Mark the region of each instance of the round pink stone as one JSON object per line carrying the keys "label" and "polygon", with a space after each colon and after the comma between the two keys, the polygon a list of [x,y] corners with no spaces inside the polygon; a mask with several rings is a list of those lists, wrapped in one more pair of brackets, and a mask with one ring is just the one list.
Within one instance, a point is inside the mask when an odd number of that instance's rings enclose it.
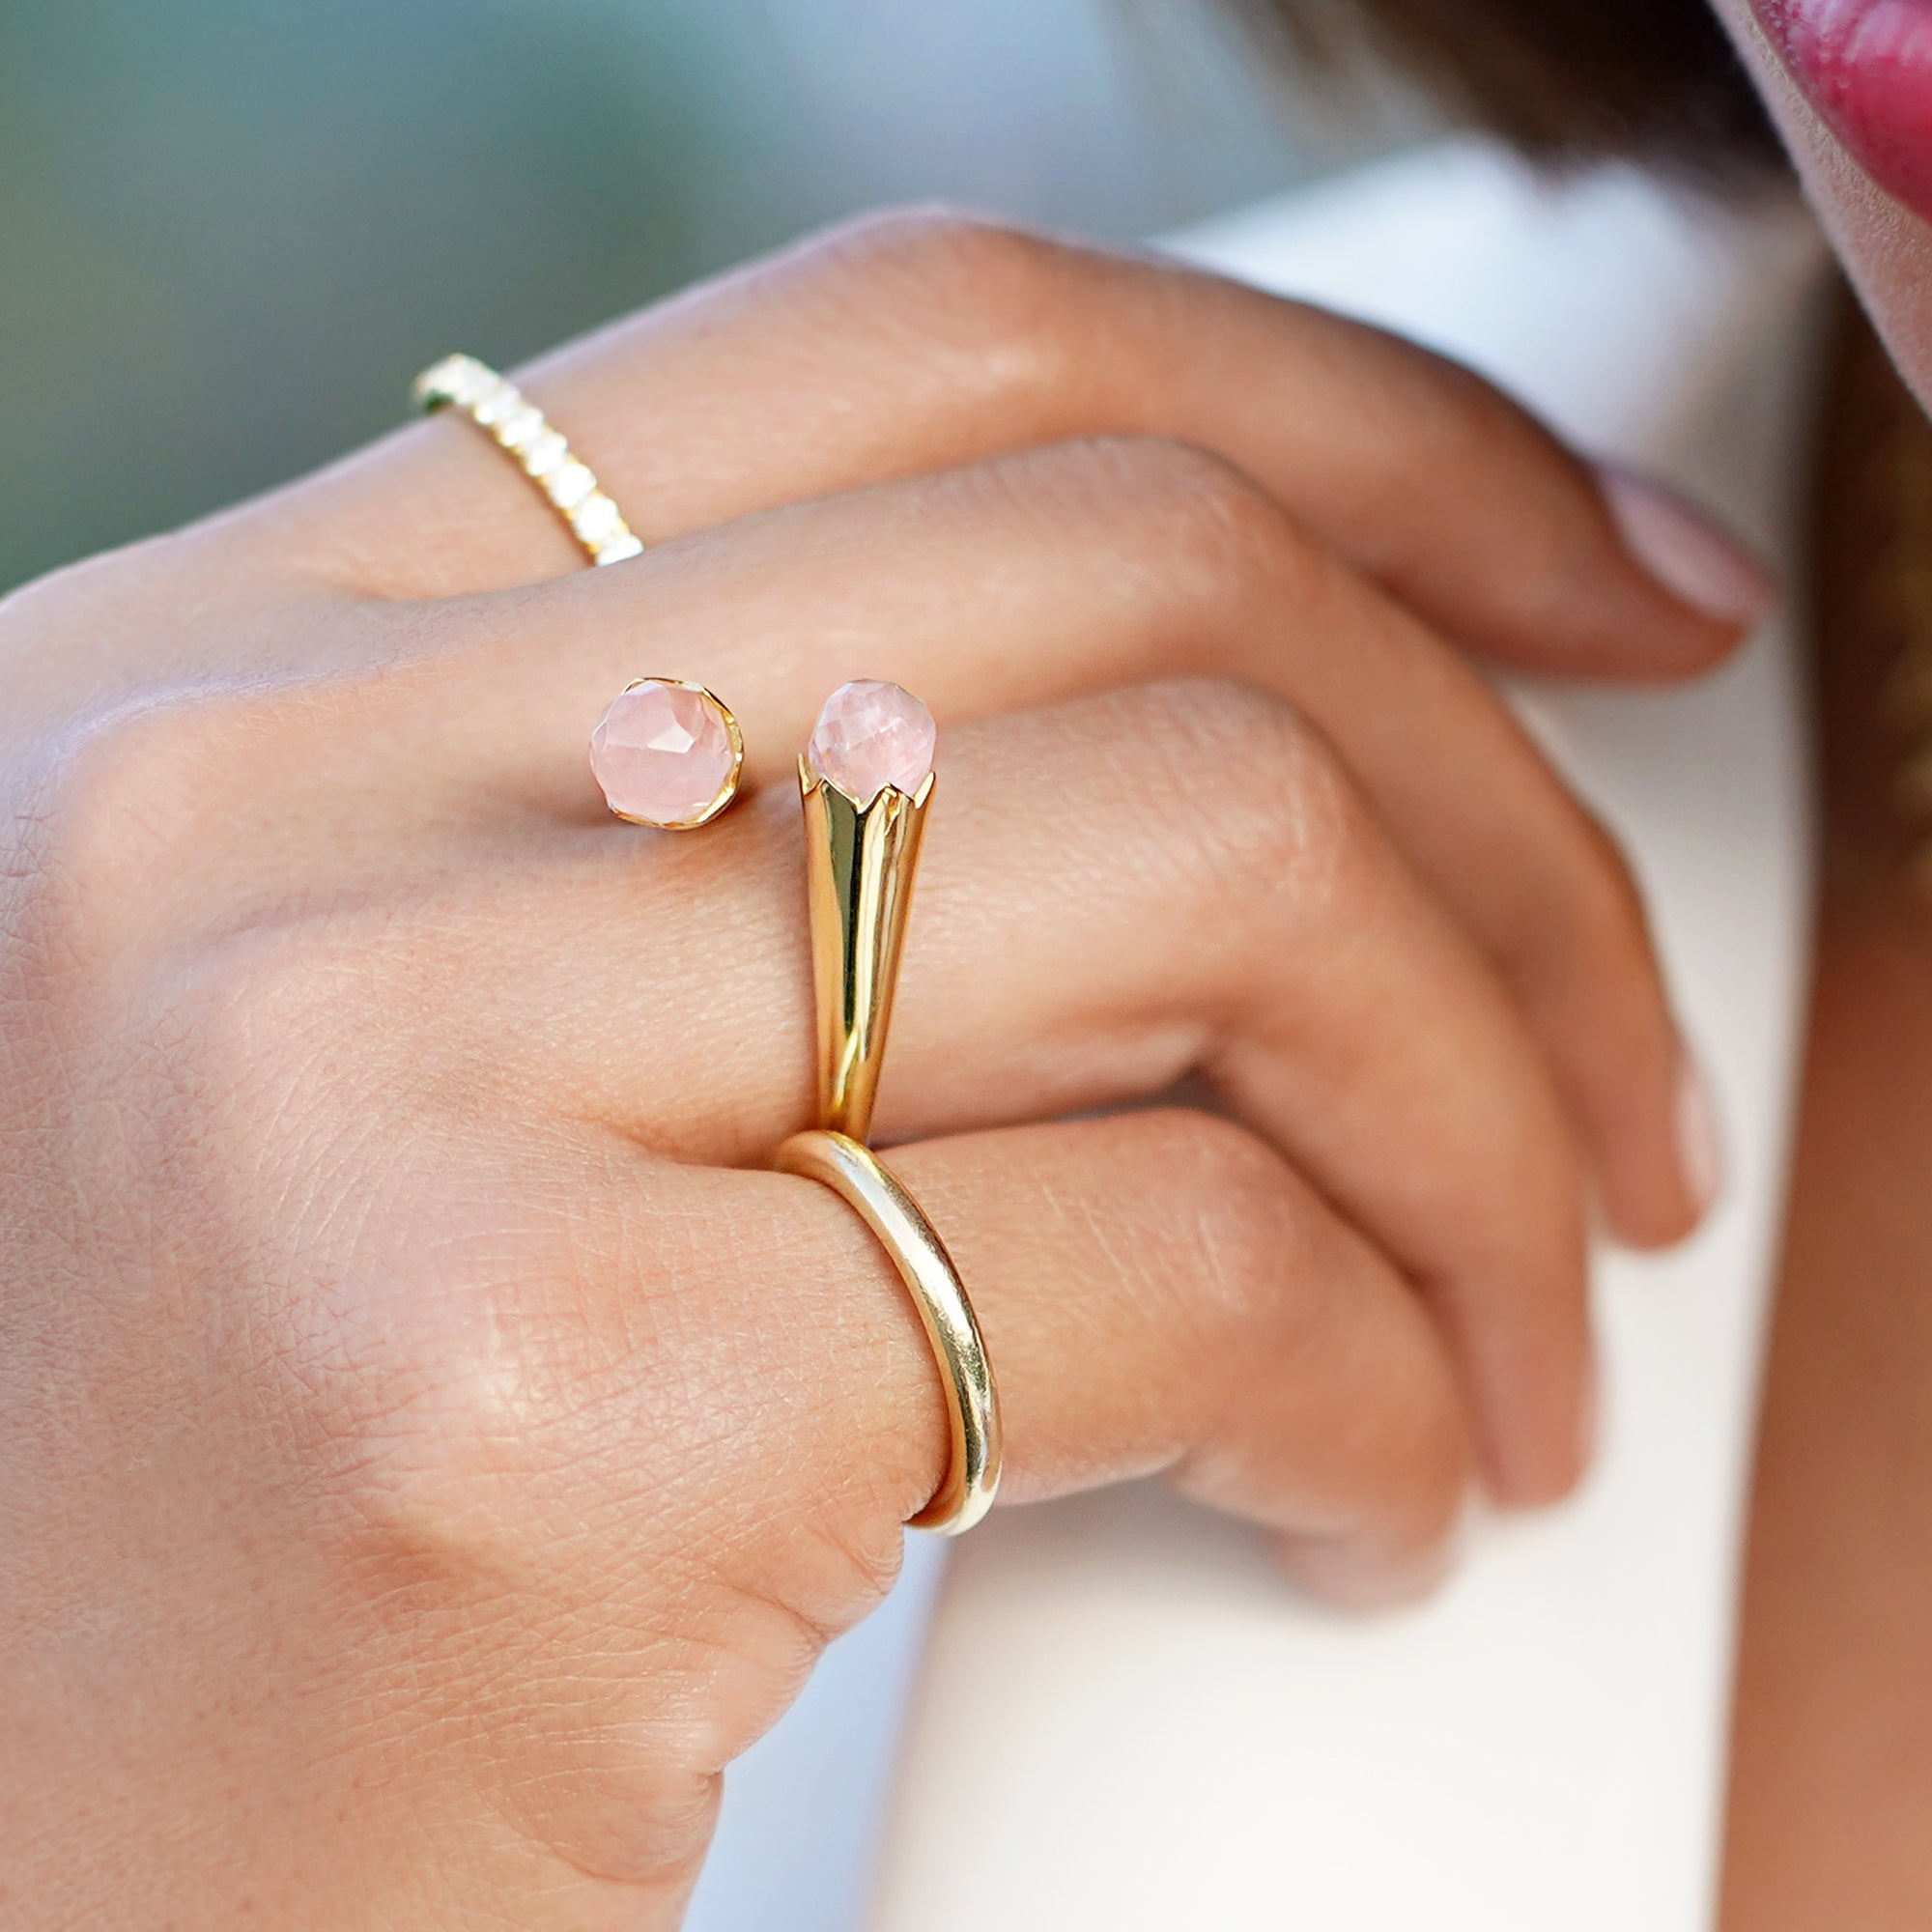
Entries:
{"label": "round pink stone", "polygon": [[590,736],[590,767],[613,813],[659,827],[675,826],[700,817],[716,805],[733,776],[735,754],[722,707],[704,693],[655,680],[645,680],[614,698]]}
{"label": "round pink stone", "polygon": [[936,746],[936,725],[924,703],[893,682],[858,679],[840,686],[825,702],[807,751],[809,767],[863,807],[868,806],[888,784],[909,794],[916,793],[931,771]]}

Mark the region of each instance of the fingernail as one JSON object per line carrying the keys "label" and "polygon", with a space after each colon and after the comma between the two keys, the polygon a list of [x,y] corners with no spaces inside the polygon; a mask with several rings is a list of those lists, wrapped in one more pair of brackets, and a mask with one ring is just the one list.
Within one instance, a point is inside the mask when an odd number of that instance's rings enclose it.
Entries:
{"label": "fingernail", "polygon": [[1778,597],[1778,583],[1768,568],[1704,512],[1669,487],[1629,469],[1605,465],[1599,471],[1605,500],[1630,553],[1655,581],[1681,601],[1719,623],[1746,627],[1762,617]]}
{"label": "fingernail", "polygon": [[1680,1172],[1700,1218],[1713,1207],[1721,1191],[1723,1177],[1722,1148],[1717,1109],[1708,1081],[1688,1050],[1680,1067],[1676,1113]]}

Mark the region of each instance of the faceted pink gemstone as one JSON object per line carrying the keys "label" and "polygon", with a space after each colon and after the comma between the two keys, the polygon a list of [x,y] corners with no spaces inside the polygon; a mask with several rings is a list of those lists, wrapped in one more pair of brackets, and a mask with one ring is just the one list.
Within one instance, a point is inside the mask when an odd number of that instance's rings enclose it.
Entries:
{"label": "faceted pink gemstone", "polygon": [[865,808],[889,784],[908,794],[916,793],[933,767],[937,728],[925,704],[895,683],[862,679],[843,684],[827,699],[808,747],[809,767]]}
{"label": "faceted pink gemstone", "polygon": [[696,819],[712,807],[733,775],[734,752],[721,706],[701,692],[648,679],[614,698],[590,736],[590,765],[612,811],[661,828]]}

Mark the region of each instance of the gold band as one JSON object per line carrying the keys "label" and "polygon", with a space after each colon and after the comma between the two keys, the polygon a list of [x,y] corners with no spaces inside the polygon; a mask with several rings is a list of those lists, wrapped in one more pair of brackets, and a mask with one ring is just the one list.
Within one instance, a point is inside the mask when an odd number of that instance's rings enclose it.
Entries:
{"label": "gold band", "polygon": [[474,357],[459,354],[446,356],[416,377],[411,393],[415,407],[427,414],[454,407],[486,432],[520,466],[564,522],[594,565],[609,565],[636,555],[644,548],[589,469],[573,454],[565,438],[550,426],[542,412],[512,383]]}
{"label": "gold band", "polygon": [[911,797],[889,784],[863,808],[801,760],[799,768],[807,837],[809,906],[812,938],[819,1069],[819,1124],[862,1142],[868,1139],[887,1038],[926,811],[935,781],[931,774]]}
{"label": "gold band", "polygon": [[810,1129],[786,1139],[773,1158],[778,1170],[816,1180],[841,1196],[867,1224],[894,1263],[914,1301],[950,1397],[951,1457],[948,1472],[933,1499],[912,1520],[912,1525],[954,1536],[974,1526],[991,1507],[1000,1478],[1004,1444],[994,1378],[971,1302],[945,1246],[912,1197],[871,1151],[845,1134]]}

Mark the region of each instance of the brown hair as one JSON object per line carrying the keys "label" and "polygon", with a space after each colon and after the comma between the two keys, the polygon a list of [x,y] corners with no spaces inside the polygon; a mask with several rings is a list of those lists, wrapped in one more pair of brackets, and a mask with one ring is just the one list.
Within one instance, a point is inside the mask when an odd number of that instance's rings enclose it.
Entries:
{"label": "brown hair", "polygon": [[1578,157],[1622,153],[1704,168],[1773,159],[1777,145],[1743,67],[1704,0],[1236,0],[1264,31],[1287,33],[1300,56],[1332,62],[1363,49],[1415,72],[1454,111],[1493,129],[1540,157]]}

